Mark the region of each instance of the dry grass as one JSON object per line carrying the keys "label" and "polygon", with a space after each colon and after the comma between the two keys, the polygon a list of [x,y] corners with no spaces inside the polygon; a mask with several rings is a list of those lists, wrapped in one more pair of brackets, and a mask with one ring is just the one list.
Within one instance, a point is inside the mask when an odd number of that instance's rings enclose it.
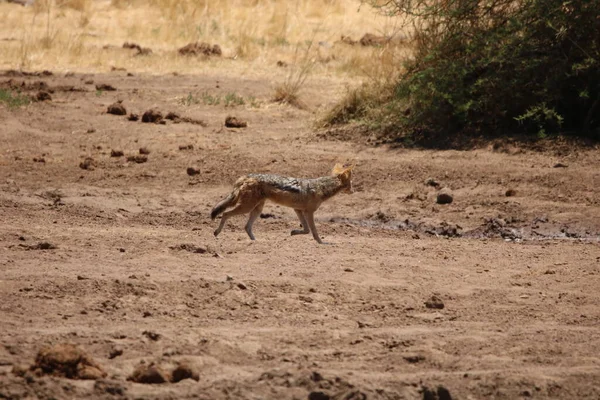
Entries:
{"label": "dry grass", "polygon": [[[297,65],[297,48],[306,48],[308,40],[321,45],[312,46],[310,53],[311,73],[345,76],[370,76],[380,74],[381,61],[389,56],[391,50],[344,46],[335,43],[343,34],[358,39],[366,32],[389,33],[390,20],[375,13],[355,0],[300,0],[296,2],[285,2],[273,0],[113,0],[109,2],[86,0],[37,0],[32,8],[0,2],[0,15],[4,16],[0,29],[0,68],[7,69],[107,71],[114,65],[138,72],[165,73],[169,72],[196,73],[213,67],[233,74],[260,75],[269,74],[288,81],[293,87],[301,83],[306,66],[298,66],[298,76],[290,80],[289,71],[276,68],[277,61],[281,60],[291,65]],[[199,63],[193,58],[178,56],[176,49],[192,41],[202,41],[219,44],[224,50],[223,57]],[[153,50],[153,55],[135,58],[134,53],[120,48],[125,41],[134,42]]]}

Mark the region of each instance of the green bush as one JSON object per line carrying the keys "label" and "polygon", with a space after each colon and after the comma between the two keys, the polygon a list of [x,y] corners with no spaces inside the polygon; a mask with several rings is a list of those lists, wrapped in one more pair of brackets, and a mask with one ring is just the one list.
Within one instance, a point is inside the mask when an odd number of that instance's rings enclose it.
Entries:
{"label": "green bush", "polygon": [[[354,114],[342,105],[329,114],[329,124],[356,119],[369,126],[378,126],[380,131],[389,136],[447,141],[458,135],[485,135],[528,134],[541,137],[551,134],[574,134],[600,139],[600,0],[392,0],[380,6],[373,0],[372,5],[389,14],[408,19],[414,27],[415,55],[403,67],[404,71],[391,89],[391,95],[382,97],[379,91],[373,91],[377,108],[367,108],[353,105]],[[340,111],[344,117],[335,116]]]}

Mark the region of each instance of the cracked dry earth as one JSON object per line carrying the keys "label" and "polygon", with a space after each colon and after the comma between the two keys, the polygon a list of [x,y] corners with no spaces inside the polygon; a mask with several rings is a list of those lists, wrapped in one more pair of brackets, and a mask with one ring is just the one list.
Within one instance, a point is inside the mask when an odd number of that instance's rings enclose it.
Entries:
{"label": "cracked dry earth", "polygon": [[[0,85],[30,84],[33,96],[43,81],[51,99],[13,110],[0,107],[0,398],[271,399],[600,399],[600,203],[598,196],[600,151],[593,148],[535,152],[512,146],[466,151],[403,150],[369,146],[356,141],[327,140],[312,131],[310,112],[264,102],[260,108],[204,105],[183,106],[177,99],[193,91],[232,92],[265,100],[271,95],[268,80],[219,76],[131,76],[118,72],[106,75],[0,76]],[[212,234],[217,222],[208,218],[211,207],[228,193],[237,176],[253,171],[304,177],[319,177],[344,158],[356,161],[354,194],[336,196],[316,213],[319,232],[332,246],[320,246],[309,236],[289,236],[298,225],[293,211],[269,203],[255,226],[256,242],[247,239],[242,218],[234,218],[216,240]],[[61,344],[74,344],[107,374],[96,379],[68,379],[49,371],[31,370],[41,349]],[[138,383],[128,379],[139,366],[152,365],[168,374],[181,362],[193,369],[195,378],[157,384]],[[178,113],[182,120],[148,124],[105,113],[108,106],[120,99],[128,114],[141,115],[149,109]],[[327,102],[339,86],[316,77],[306,88],[305,96],[313,109]],[[230,129],[223,126],[227,115],[247,122],[247,127]],[[451,189],[453,203],[436,205],[436,194]],[[116,91],[96,91],[97,83],[110,84]]]}

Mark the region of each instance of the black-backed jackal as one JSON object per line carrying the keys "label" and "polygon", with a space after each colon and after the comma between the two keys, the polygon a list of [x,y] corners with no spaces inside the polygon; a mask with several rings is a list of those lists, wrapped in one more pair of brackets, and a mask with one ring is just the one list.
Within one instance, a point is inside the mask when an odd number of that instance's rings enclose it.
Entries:
{"label": "black-backed jackal", "polygon": [[[291,235],[306,234],[311,233],[316,241],[321,244],[323,243],[317,232],[314,220],[314,213],[323,202],[343,191],[348,193],[352,193],[352,170],[354,166],[348,166],[336,164],[332,171],[331,175],[312,179],[294,178],[268,174],[251,174],[241,177],[236,181],[232,192],[212,209],[211,219],[215,219],[219,214],[223,213],[219,226],[215,231],[213,235],[218,236],[228,219],[233,216],[243,214],[250,213],[245,229],[251,240],[256,240],[252,231],[253,222],[261,215],[264,204],[268,200],[294,209],[304,229],[291,231]],[[225,212],[227,208],[236,206],[235,208]]]}

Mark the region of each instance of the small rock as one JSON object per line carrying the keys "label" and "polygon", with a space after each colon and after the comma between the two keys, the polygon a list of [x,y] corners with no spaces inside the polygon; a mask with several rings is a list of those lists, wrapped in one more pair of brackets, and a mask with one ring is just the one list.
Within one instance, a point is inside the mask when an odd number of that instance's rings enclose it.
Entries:
{"label": "small rock", "polygon": [[118,150],[112,149],[111,152],[110,156],[113,157],[120,157],[124,156],[124,152],[122,150]]}
{"label": "small rock", "polygon": [[245,121],[240,120],[235,117],[228,116],[225,121],[225,126],[229,128],[243,128],[247,127],[247,122]]}
{"label": "small rock", "polygon": [[180,151],[187,150],[192,150],[194,149],[194,145],[193,144],[189,144],[187,145],[179,145],[179,149]]}
{"label": "small rock", "polygon": [[125,115],[128,113],[127,112],[125,108],[120,101],[119,101],[108,106],[107,111],[108,114],[119,115]]}
{"label": "small rock", "polygon": [[128,120],[131,121],[138,121],[139,119],[139,115],[134,113],[132,113],[128,116]]}
{"label": "small rock", "polygon": [[425,180],[425,185],[431,186],[434,187],[439,187],[440,185],[439,181],[438,183],[434,178],[429,178]]}
{"label": "small rock", "polygon": [[402,358],[406,361],[410,363],[417,363],[422,361],[426,358],[420,355],[406,355]]}
{"label": "small rock", "polygon": [[116,91],[116,88],[109,84],[101,83],[103,84],[98,84],[96,85],[96,89],[100,91]]}
{"label": "small rock", "polygon": [[512,197],[516,195],[517,194],[516,190],[512,189],[508,189],[507,191],[506,189],[505,196],[508,197]]}
{"label": "small rock", "polygon": [[159,384],[168,382],[170,379],[169,375],[161,368],[153,363],[148,365],[142,364],[138,365],[131,375],[127,379],[127,380],[139,383],[148,384]]}
{"label": "small rock", "polygon": [[150,154],[150,150],[149,149],[145,147],[141,147],[139,150],[139,154],[145,155],[149,155]]}
{"label": "small rock", "polygon": [[127,161],[131,162],[140,163],[144,163],[148,161],[148,157],[145,155],[131,155],[127,157]]}
{"label": "small rock", "polygon": [[158,333],[151,331],[143,331],[142,334],[143,335],[149,338],[150,340],[157,341],[161,338],[161,335]]}
{"label": "small rock", "polygon": [[242,290],[246,290],[247,288],[247,287],[244,283],[240,282],[237,285],[237,287],[241,289]]}
{"label": "small rock", "polygon": [[40,91],[36,94],[35,99],[37,101],[50,101],[52,100],[51,96],[48,92],[44,91]]}
{"label": "small rock", "polygon": [[165,119],[172,120],[174,121],[177,120],[181,119],[181,116],[177,113],[173,112],[169,112],[165,117]]}
{"label": "small rock", "polygon": [[156,110],[148,110],[143,114],[142,118],[142,122],[145,123],[159,123],[162,121],[163,117],[161,112]]}
{"label": "small rock", "polygon": [[108,357],[109,359],[113,359],[123,354],[123,349],[120,347],[116,346],[111,349],[111,350]]}
{"label": "small rock", "polygon": [[227,275],[226,277],[226,281],[233,281],[234,279],[231,275]]}
{"label": "small rock", "polygon": [[144,311],[143,316],[145,318],[152,316],[152,313],[148,311]]}
{"label": "small rock", "polygon": [[432,309],[443,309],[445,306],[443,302],[438,296],[434,295],[432,295],[425,303],[425,307]]}
{"label": "small rock", "polygon": [[87,354],[73,345],[69,344],[59,344],[54,346],[44,348],[37,354],[35,364],[30,368],[40,374],[49,374],[74,379],[97,379],[105,377],[108,374]]}
{"label": "small rock", "polygon": [[196,167],[188,167],[186,171],[189,176],[192,176],[200,174],[200,169]]}
{"label": "small rock", "polygon": [[559,162],[555,164],[554,164],[553,168],[567,168],[568,166],[569,165]]}
{"label": "small rock", "polygon": [[181,362],[173,371],[171,377],[171,383],[175,383],[185,379],[192,379],[198,382],[200,378],[199,376],[199,372],[188,363],[186,362]]}
{"label": "small rock", "polygon": [[355,271],[351,268],[348,267],[343,270],[346,272],[353,272]]}
{"label": "small rock", "polygon": [[321,391],[312,391],[314,392],[310,392],[308,396],[308,400],[330,400],[331,398],[331,396]]}
{"label": "small rock", "polygon": [[437,194],[437,200],[436,200],[438,204],[449,204],[453,202],[453,196],[448,192],[441,192]]}
{"label": "small rock", "polygon": [[86,157],[79,165],[80,168],[86,170],[90,170],[90,171],[94,170],[96,165],[94,159],[90,157]]}
{"label": "small rock", "polygon": [[288,65],[285,61],[279,60],[279,62],[278,60],[276,64],[279,68],[280,67],[284,68],[288,66]]}

